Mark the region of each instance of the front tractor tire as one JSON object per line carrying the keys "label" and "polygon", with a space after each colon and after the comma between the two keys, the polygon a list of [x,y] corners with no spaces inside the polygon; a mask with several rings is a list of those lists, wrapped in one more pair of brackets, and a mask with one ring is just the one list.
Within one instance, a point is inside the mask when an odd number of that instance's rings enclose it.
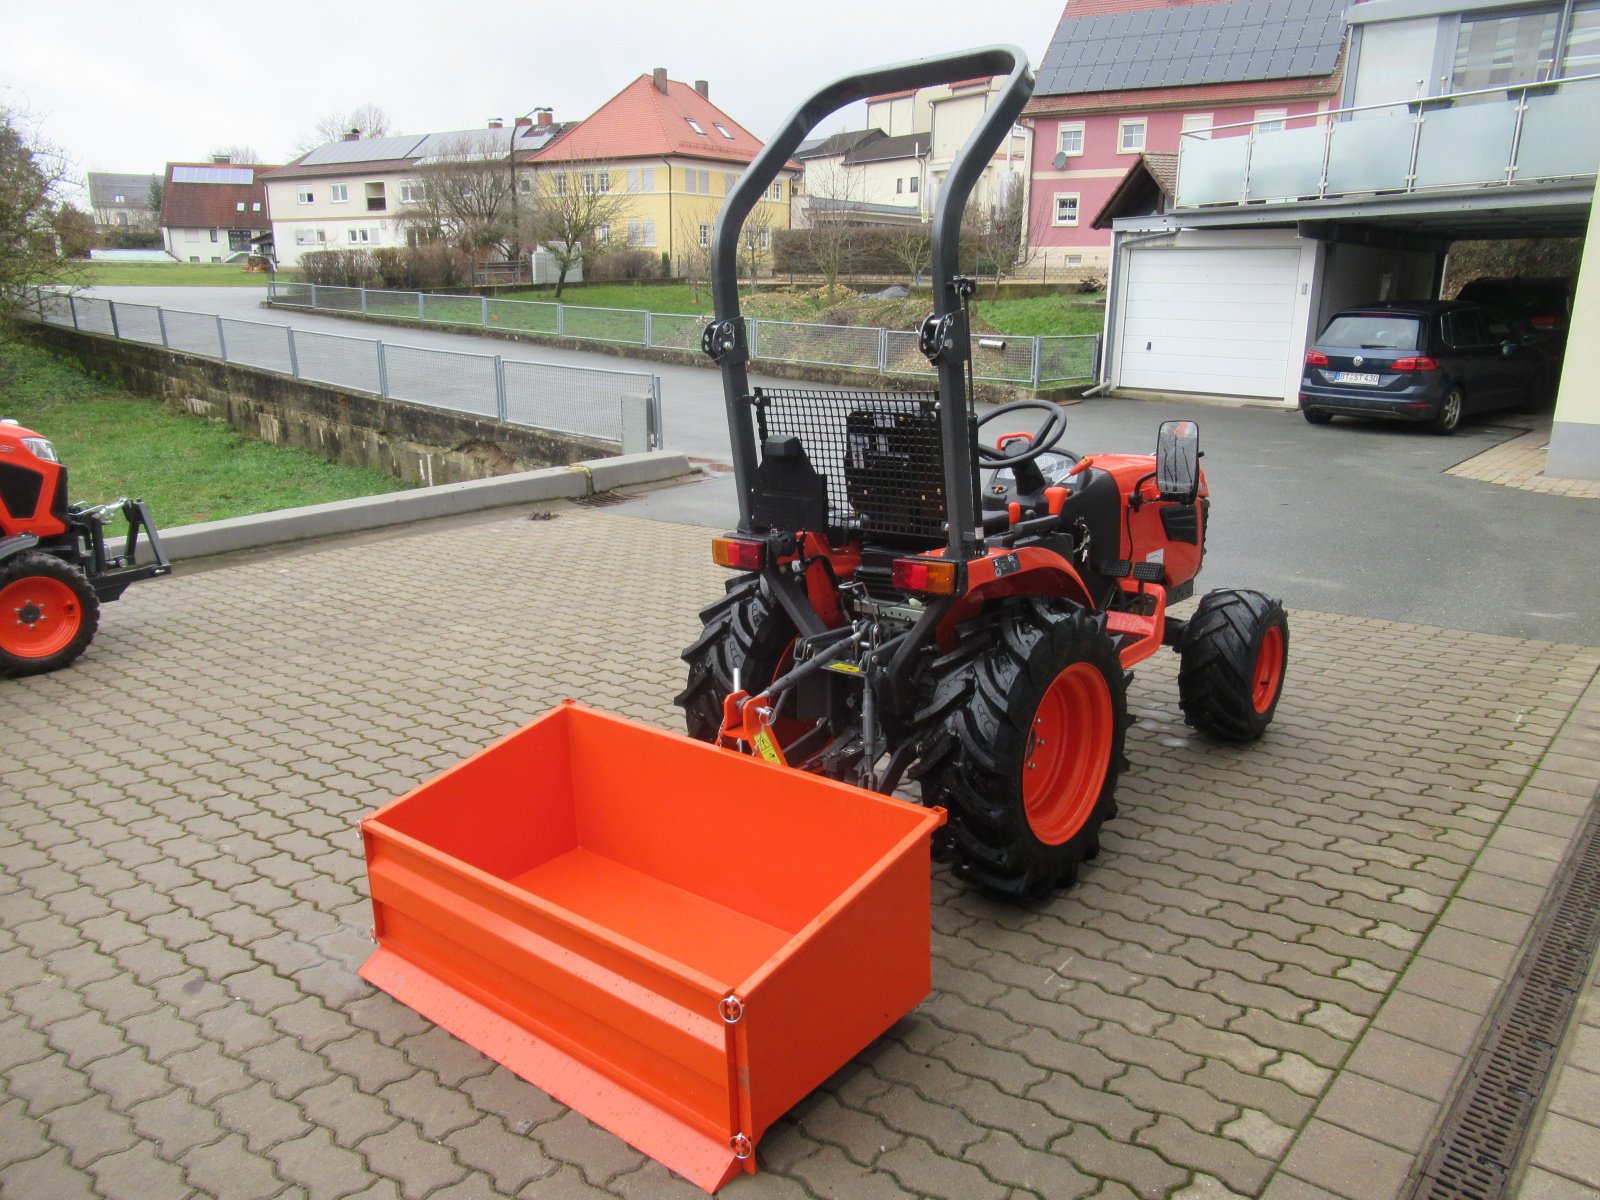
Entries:
{"label": "front tractor tire", "polygon": [[722,723],[724,699],[734,690],[734,674],[738,670],[741,685],[753,695],[774,680],[790,652],[797,633],[791,621],[765,589],[758,573],[740,575],[727,583],[724,597],[701,610],[702,631],[700,637],[680,655],[689,668],[686,686],[673,702],[684,710],[687,734],[702,741],[715,742]]}
{"label": "front tractor tire", "polygon": [[1102,618],[1063,602],[1028,598],[1003,602],[961,628],[955,649],[931,665],[924,688],[927,701],[917,720],[921,728],[920,762],[912,775],[922,780],[924,802],[946,807],[956,875],[1002,900],[1038,901],[1075,882],[1079,865],[1098,854],[1101,824],[1115,815],[1114,790],[1122,768],[1127,725],[1126,677]]}
{"label": "front tractor tire", "polygon": [[0,563],[0,679],[52,672],[68,665],[86,649],[97,630],[99,605],[95,591],[81,569],[49,554],[29,551]]}
{"label": "front tractor tire", "polygon": [[1287,661],[1290,634],[1283,604],[1253,590],[1220,590],[1205,594],[1187,625],[1180,647],[1179,700],[1186,722],[1201,733],[1224,742],[1247,743],[1259,739],[1272,720],[1281,692]]}

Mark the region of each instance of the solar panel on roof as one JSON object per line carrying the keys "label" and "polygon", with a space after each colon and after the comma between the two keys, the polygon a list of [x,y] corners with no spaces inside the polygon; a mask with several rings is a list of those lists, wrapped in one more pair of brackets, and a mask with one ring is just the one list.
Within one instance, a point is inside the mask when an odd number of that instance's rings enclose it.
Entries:
{"label": "solar panel on roof", "polygon": [[417,134],[326,143],[312,150],[295,164],[302,166],[379,161],[412,157],[413,149],[423,138]]}
{"label": "solar panel on roof", "polygon": [[[1328,74],[1334,69],[1343,36],[1343,13],[1347,0],[1226,0],[1222,2],[1074,18],[1067,9],[1039,70],[1037,94],[1042,96],[1215,82],[1238,82]],[[1180,49],[1171,49],[1175,36]]]}
{"label": "solar panel on roof", "polygon": [[254,181],[253,169],[247,168],[225,166],[173,166],[173,183],[244,185],[251,185]]}

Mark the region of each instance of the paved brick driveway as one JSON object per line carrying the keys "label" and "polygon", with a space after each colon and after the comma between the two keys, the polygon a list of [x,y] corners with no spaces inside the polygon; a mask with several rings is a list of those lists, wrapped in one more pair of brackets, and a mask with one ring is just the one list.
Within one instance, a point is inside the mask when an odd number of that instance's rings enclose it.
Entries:
{"label": "paved brick driveway", "polygon": [[[0,748],[0,1184],[7,1197],[278,1196],[696,1195],[700,1193],[356,979],[370,921],[356,821],[370,809],[567,696],[673,727],[680,650],[724,576],[708,562],[704,531],[567,508],[547,523],[509,515],[247,559],[136,588],[107,611],[98,642],[72,671],[0,685],[7,734]],[[1272,733],[1253,750],[1218,749],[1192,739],[1177,714],[1173,655],[1140,668],[1121,815],[1080,887],[1038,912],[1008,911],[935,879],[934,995],[763,1139],[761,1175],[730,1184],[729,1196],[1155,1197],[1393,1195],[1543,894],[1582,781],[1523,789],[1600,663],[1590,649],[1296,613],[1289,684]]]}

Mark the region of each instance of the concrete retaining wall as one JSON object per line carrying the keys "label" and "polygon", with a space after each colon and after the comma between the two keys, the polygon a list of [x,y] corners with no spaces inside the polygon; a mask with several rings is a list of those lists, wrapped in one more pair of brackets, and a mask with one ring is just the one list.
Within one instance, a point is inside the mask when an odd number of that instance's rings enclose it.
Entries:
{"label": "concrete retaining wall", "polygon": [[238,430],[274,444],[304,448],[329,461],[384,470],[406,481],[428,485],[483,479],[546,466],[560,466],[616,454],[620,445],[609,441],[507,425],[490,420],[294,378],[265,370],[52,325],[23,326],[36,343],[74,359],[91,373],[136,393],[160,397],[196,415],[225,420]]}
{"label": "concrete retaining wall", "polygon": [[[160,533],[164,550],[173,561],[397,525],[516,504],[586,496],[619,487],[665,480],[692,473],[686,457],[679,453],[658,451],[610,457],[559,467],[276,511],[173,528]],[[147,547],[141,545],[141,561],[152,560]]]}

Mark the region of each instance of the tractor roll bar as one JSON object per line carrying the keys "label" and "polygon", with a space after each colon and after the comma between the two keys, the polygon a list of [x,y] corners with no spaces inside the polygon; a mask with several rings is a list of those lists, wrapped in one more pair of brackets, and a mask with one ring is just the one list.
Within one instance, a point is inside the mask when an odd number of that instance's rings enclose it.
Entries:
{"label": "tractor roll bar", "polygon": [[713,238],[711,272],[715,319],[707,331],[705,347],[721,365],[740,510],[739,532],[751,533],[751,487],[757,465],[753,420],[748,405],[748,349],[738,296],[737,263],[739,237],[746,219],[806,136],[826,117],[846,104],[887,92],[1003,75],[1007,82],[958,153],[939,192],[931,228],[934,318],[950,317],[951,345],[937,360],[951,555],[963,560],[976,554],[975,472],[970,417],[963,367],[970,352],[968,331],[958,315],[962,301],[954,289],[960,228],[968,196],[1031,96],[1034,82],[1025,53],[1017,47],[1000,45],[903,63],[843,77],[823,88],[795,110],[739,179],[718,216]]}

